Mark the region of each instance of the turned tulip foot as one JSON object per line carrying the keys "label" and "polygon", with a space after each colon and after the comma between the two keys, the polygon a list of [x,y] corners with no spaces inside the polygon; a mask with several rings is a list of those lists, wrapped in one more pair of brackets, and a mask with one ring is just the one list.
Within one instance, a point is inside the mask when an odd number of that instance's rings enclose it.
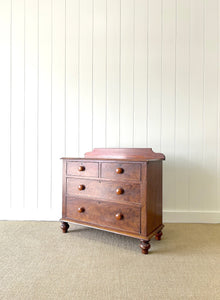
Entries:
{"label": "turned tulip foot", "polygon": [[150,245],[150,240],[141,240],[140,243],[140,248],[142,249],[142,253],[144,254],[148,254],[148,250],[149,250],[151,246]]}
{"label": "turned tulip foot", "polygon": [[61,222],[60,228],[62,229],[63,233],[67,233],[69,226],[70,225],[66,222]]}
{"label": "turned tulip foot", "polygon": [[161,237],[163,233],[161,232],[163,231],[159,231],[155,236],[156,241],[157,240],[161,240]]}

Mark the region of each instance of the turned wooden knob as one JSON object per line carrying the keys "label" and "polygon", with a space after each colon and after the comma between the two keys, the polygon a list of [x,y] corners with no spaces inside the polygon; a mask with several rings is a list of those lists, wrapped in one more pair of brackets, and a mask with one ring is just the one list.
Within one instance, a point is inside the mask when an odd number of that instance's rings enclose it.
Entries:
{"label": "turned wooden knob", "polygon": [[83,185],[79,185],[78,188],[80,191],[85,189],[85,186]]}
{"label": "turned wooden knob", "polygon": [[85,171],[85,167],[83,166],[79,166],[78,169],[78,171]]}
{"label": "turned wooden knob", "polygon": [[116,190],[116,194],[119,195],[124,193],[124,189],[122,188],[117,188]]}
{"label": "turned wooden knob", "polygon": [[123,219],[123,214],[119,213],[118,212],[115,216],[116,219],[119,220]]}
{"label": "turned wooden knob", "polygon": [[85,210],[85,208],[83,207],[79,207],[78,210],[79,213],[83,213]]}
{"label": "turned wooden knob", "polygon": [[124,172],[123,168],[116,168],[116,173],[118,174],[122,174]]}

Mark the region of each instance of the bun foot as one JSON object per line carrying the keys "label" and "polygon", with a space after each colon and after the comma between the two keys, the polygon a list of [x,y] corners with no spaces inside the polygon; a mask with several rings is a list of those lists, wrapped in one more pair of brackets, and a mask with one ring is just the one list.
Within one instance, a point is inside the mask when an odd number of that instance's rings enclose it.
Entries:
{"label": "bun foot", "polygon": [[163,233],[161,232],[163,231],[159,231],[155,236],[156,241],[157,240],[161,240],[161,237]]}
{"label": "bun foot", "polygon": [[150,244],[150,240],[141,240],[140,243],[140,248],[142,249],[142,253],[144,254],[148,254],[148,250],[150,249],[151,245]]}
{"label": "bun foot", "polygon": [[60,228],[62,229],[63,233],[67,233],[69,226],[70,225],[66,222],[61,222]]}

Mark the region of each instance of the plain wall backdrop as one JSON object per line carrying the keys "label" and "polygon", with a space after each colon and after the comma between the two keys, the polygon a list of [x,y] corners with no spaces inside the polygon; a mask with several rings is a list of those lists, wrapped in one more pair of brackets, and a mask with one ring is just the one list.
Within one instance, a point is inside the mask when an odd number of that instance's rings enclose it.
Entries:
{"label": "plain wall backdrop", "polygon": [[0,178],[1,186],[0,219],[19,219],[58,220],[61,216],[62,163],[60,157],[67,156],[78,157],[95,147],[151,147],[156,152],[163,152],[166,156],[163,177],[164,205],[164,222],[220,222],[220,45],[220,1],[216,0],[38,0],[0,0],[0,132],[1,142],[0,153],[1,159]]}

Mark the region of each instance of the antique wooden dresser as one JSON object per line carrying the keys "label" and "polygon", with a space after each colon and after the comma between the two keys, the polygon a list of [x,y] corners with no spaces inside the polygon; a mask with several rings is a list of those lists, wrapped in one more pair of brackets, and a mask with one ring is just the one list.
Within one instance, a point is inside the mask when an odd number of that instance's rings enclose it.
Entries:
{"label": "antique wooden dresser", "polygon": [[71,222],[120,234],[140,239],[140,246],[142,253],[147,254],[150,247],[150,240],[154,235],[158,241],[161,239],[163,226],[162,221],[162,161],[166,157],[162,154],[153,152],[151,148],[121,148],[109,149],[95,149],[91,152],[86,153],[84,158],[63,158],[63,195],[61,228],[65,234],[69,227],[68,222]]}

